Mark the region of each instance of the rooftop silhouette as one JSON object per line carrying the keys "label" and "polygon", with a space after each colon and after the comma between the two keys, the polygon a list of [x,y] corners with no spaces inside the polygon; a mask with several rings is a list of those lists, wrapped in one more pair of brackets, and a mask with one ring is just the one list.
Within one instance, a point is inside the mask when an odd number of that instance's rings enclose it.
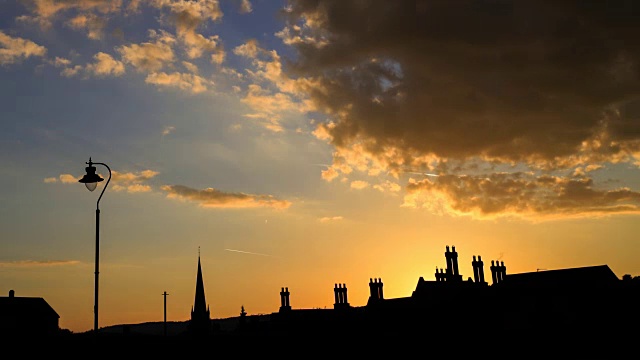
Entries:
{"label": "rooftop silhouette", "polygon": [[[640,278],[626,274],[619,279],[607,265],[602,265],[509,274],[504,261],[490,260],[491,284],[485,282],[484,263],[480,255],[474,255],[471,261],[474,274],[466,279],[459,273],[458,254],[454,246],[445,246],[446,267],[435,269],[435,280],[418,279],[415,289],[409,296],[397,298],[385,298],[383,278],[370,277],[368,283],[370,293],[367,303],[359,306],[349,303],[347,283],[335,283],[333,289],[335,302],[332,309],[302,309],[292,306],[292,293],[286,285],[280,288],[280,308],[272,313],[264,315],[249,315],[241,304],[238,318],[214,319],[206,302],[200,254],[198,256],[194,304],[188,321],[152,324],[124,325],[100,329],[98,340],[87,333],[68,335],[68,338],[85,339],[93,341],[160,341],[167,343],[193,340],[231,344],[234,339],[289,339],[301,336],[317,339],[330,338],[344,339],[356,334],[372,339],[381,338],[399,339],[420,336],[439,341],[451,340],[463,334],[465,329],[476,329],[475,339],[485,339],[487,335],[480,328],[490,328],[490,333],[498,333],[505,338],[515,334],[528,337],[570,332],[584,337],[599,334],[618,334],[627,326],[637,323],[640,318],[637,304],[640,299]],[[58,315],[42,298],[18,298],[12,291],[9,297],[0,297],[0,311],[3,337],[15,334],[44,335],[59,334]]]}

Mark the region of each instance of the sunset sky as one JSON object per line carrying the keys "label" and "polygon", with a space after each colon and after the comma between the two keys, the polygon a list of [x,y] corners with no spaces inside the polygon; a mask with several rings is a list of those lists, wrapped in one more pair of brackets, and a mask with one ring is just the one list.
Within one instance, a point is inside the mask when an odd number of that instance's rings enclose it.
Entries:
{"label": "sunset sky", "polygon": [[350,305],[366,305],[369,277],[382,278],[386,298],[410,296],[420,276],[433,281],[436,266],[445,267],[444,246],[456,246],[462,277],[472,277],[471,256],[482,255],[488,280],[490,260],[503,260],[509,273],[607,264],[618,275],[640,275],[640,22],[640,4],[628,1],[505,1],[135,0],[0,0],[0,297],[14,289],[16,296],[42,297],[60,314],[60,327],[79,333],[93,328],[96,203],[109,175],[105,166],[95,165],[104,180],[93,193],[78,182],[89,159],[109,165],[112,178],[100,202],[100,327],[163,320],[163,292],[167,291],[167,320],[188,321],[194,299],[198,253],[201,257],[206,297],[213,318],[238,316],[242,305],[250,315],[278,312],[280,287],[289,287],[292,308],[332,308],[334,283],[346,283]]}

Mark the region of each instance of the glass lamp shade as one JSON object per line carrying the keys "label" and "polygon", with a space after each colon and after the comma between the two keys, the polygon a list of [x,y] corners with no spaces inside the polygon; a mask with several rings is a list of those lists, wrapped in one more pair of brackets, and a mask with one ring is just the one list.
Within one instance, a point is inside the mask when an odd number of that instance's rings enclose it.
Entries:
{"label": "glass lamp shade", "polygon": [[90,165],[91,166],[86,167],[86,173],[83,177],[83,178],[79,180],[79,182],[84,183],[88,190],[90,191],[94,191],[97,187],[97,183],[103,181],[104,179],[95,173],[96,169],[95,167]]}

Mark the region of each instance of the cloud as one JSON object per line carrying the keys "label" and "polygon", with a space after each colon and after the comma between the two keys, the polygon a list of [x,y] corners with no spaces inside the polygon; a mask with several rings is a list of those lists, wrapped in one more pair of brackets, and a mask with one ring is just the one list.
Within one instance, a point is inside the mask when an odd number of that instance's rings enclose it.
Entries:
{"label": "cloud", "polygon": [[166,192],[168,198],[194,202],[205,208],[252,208],[267,207],[277,209],[287,209],[292,203],[285,200],[279,200],[270,195],[258,195],[241,193],[237,192],[233,193],[224,192],[216,189],[210,188],[199,190],[180,185],[167,185],[160,188]]}
{"label": "cloud", "polygon": [[[110,185],[113,191],[124,191],[131,193],[151,192],[152,190],[151,185],[144,184],[159,174],[159,172],[151,170],[144,170],[137,172],[121,172],[112,170]],[[59,178],[59,182],[65,184],[77,184],[82,177],[78,177],[68,174],[61,174],[57,180],[55,177],[49,177],[44,179],[44,183],[57,183]],[[108,178],[101,174],[99,175],[104,179],[106,179],[101,183],[105,183]]]}
{"label": "cloud", "polygon": [[37,44],[30,40],[18,37],[11,37],[0,30],[0,65],[7,65],[17,63],[32,56],[39,57],[45,56],[47,49],[43,46]]}
{"label": "cloud", "polygon": [[130,64],[140,71],[153,72],[158,71],[167,65],[175,62],[175,55],[172,47],[175,42],[175,38],[170,34],[163,31],[157,32],[153,30],[149,32],[151,38],[155,42],[148,42],[137,44],[124,45],[116,48],[122,57],[123,62]]}
{"label": "cloud", "polygon": [[194,74],[197,74],[199,70],[198,69],[197,65],[194,64],[190,62],[184,61],[182,61],[183,66],[190,72]]}
{"label": "cloud", "polygon": [[[640,26],[621,0],[593,5],[579,2],[536,1],[498,2],[397,1],[371,6],[366,2],[320,2],[313,0],[292,1],[287,9],[287,26],[277,35],[296,52],[293,60],[280,70],[290,79],[279,84],[295,84],[295,91],[304,92],[313,105],[309,107],[326,113],[328,120],[317,125],[315,134],[335,147],[334,161],[339,160],[366,174],[372,167],[398,175],[402,167],[418,165],[421,169],[453,162],[520,165],[534,171],[562,169],[620,163],[639,164],[640,146],[640,49],[632,44],[640,33]],[[305,80],[315,86],[303,86]]]}
{"label": "cloud", "polygon": [[386,181],[382,182],[379,184],[374,185],[373,188],[381,192],[391,192],[396,193],[401,191],[402,190],[402,186],[397,183],[390,181]]}
{"label": "cloud", "polygon": [[88,14],[93,17],[95,12],[105,15],[111,13],[119,11],[122,5],[122,0],[26,0],[25,2],[32,15],[25,15],[18,18],[18,20],[37,23],[41,26],[47,28],[51,26],[53,20],[59,13],[73,10],[81,15]]}
{"label": "cloud", "polygon": [[97,76],[103,76],[110,75],[119,76],[125,72],[124,64],[121,62],[114,59],[111,55],[101,52],[94,55],[95,62],[87,65],[85,68],[86,71]]}
{"label": "cloud", "polygon": [[319,221],[323,223],[339,221],[345,219],[341,216],[335,216],[331,217],[323,217],[318,219]]}
{"label": "cloud", "polygon": [[339,172],[333,167],[330,167],[326,169],[321,171],[321,177],[325,180],[330,182],[331,181],[337,177],[339,176]]}
{"label": "cloud", "polygon": [[516,217],[533,220],[541,220],[572,217],[603,216],[624,213],[640,214],[640,193],[627,188],[605,189],[596,189],[591,178],[568,178],[546,175],[537,176],[529,173],[495,173],[484,177],[468,176],[442,175],[434,179],[426,179],[418,181],[411,179],[408,185],[403,206],[414,208],[424,208],[437,213],[455,215],[463,215],[481,219],[492,219],[500,217]]}
{"label": "cloud", "polygon": [[59,57],[56,56],[52,62],[52,64],[56,67],[66,67],[70,65],[71,64],[71,60],[65,58]]}
{"label": "cloud", "polygon": [[114,183],[112,187],[114,191],[125,191],[129,193],[136,193],[151,192],[152,190],[151,186],[147,185],[139,184],[132,184],[122,185],[115,183]]}
{"label": "cloud", "polygon": [[61,174],[59,177],[60,182],[65,184],[78,183],[78,182],[82,177],[83,176],[78,177],[68,174]]}
{"label": "cloud", "polygon": [[[310,94],[317,106],[334,115],[338,121],[331,133],[331,142],[340,148],[362,141],[371,141],[374,145],[364,150],[372,157],[384,157],[384,148],[391,147],[406,155],[434,154],[439,157],[465,159],[476,158],[550,165],[574,164],[592,159],[612,159],[640,146],[637,123],[633,120],[638,114],[638,60],[640,53],[630,42],[640,31],[633,17],[617,12],[608,4],[591,8],[577,4],[572,6],[551,1],[523,1],[512,5],[488,3],[420,2],[418,8],[405,2],[391,2],[381,6],[366,6],[362,3],[334,2],[316,6],[316,1],[293,1],[288,29],[310,39],[329,39],[324,46],[317,46],[310,40],[294,44],[299,56],[290,73],[318,80],[328,91],[317,92],[310,89]],[[343,20],[365,18],[369,26],[362,26],[361,22]],[[602,116],[613,108],[618,110],[607,117]],[[617,25],[603,29],[604,23]],[[559,33],[549,33],[550,29],[558,29]]]}
{"label": "cloud", "polygon": [[174,131],[175,129],[175,127],[173,126],[165,126],[162,132],[162,135],[163,137],[168,135]]}
{"label": "cloud", "polygon": [[282,131],[281,121],[283,113],[292,112],[299,112],[303,111],[295,100],[285,93],[279,92],[274,93],[255,84],[249,84],[245,97],[240,100],[256,112],[243,115],[246,117],[263,120],[262,125],[271,130],[277,132]]}
{"label": "cloud", "polygon": [[195,74],[175,72],[170,74],[163,72],[151,73],[146,77],[145,82],[160,87],[172,87],[187,91],[193,94],[201,93],[207,90],[207,86],[213,84],[213,82],[205,79]]}
{"label": "cloud", "polygon": [[186,1],[178,0],[152,0],[151,4],[159,8],[168,8],[172,14],[172,20],[176,27],[176,36],[184,46],[187,56],[192,59],[199,58],[205,53],[211,53],[210,61],[219,65],[224,59],[225,53],[218,36],[216,35],[206,37],[196,31],[206,22],[219,20],[223,15],[217,0]]}
{"label": "cloud", "polygon": [[243,14],[249,13],[252,12],[252,5],[250,1],[248,0],[241,0],[239,12]]}
{"label": "cloud", "polygon": [[238,46],[233,49],[233,53],[237,55],[246,57],[252,59],[256,58],[260,49],[257,44],[257,40],[253,39],[250,39],[243,44]]}
{"label": "cloud", "polygon": [[129,172],[123,173],[116,171],[112,171],[112,181],[117,182],[127,183],[147,181],[151,179],[159,174],[159,172],[151,170],[143,170],[138,172]]}
{"label": "cloud", "polygon": [[313,81],[305,78],[293,79],[282,71],[282,59],[275,50],[268,51],[262,48],[255,39],[249,39],[243,44],[234,48],[234,54],[251,59],[251,66],[245,70],[246,74],[245,78],[252,83],[247,86],[246,96],[241,100],[255,112],[244,115],[251,118],[262,120],[260,124],[274,131],[282,131],[283,127],[281,123],[284,116],[304,114],[315,110],[307,95],[302,89],[310,88],[318,85],[318,81]]}
{"label": "cloud", "polygon": [[[100,77],[113,76],[119,76],[125,73],[125,68],[124,63],[116,60],[110,55],[106,53],[100,52],[94,55],[94,62],[86,64],[85,66],[80,65],[76,65],[72,67],[66,67],[61,71],[61,75],[67,77],[72,77],[83,73],[83,79],[87,79],[92,76]],[[70,65],[70,61],[66,59],[55,57],[54,66],[58,67]]]}
{"label": "cloud", "polygon": [[140,193],[153,191],[150,185],[144,184],[159,174],[159,172],[151,170],[144,170],[137,172],[124,172],[112,171],[112,187],[113,191],[125,191],[129,193]]}
{"label": "cloud", "polygon": [[67,25],[74,29],[79,30],[86,30],[88,39],[98,40],[102,39],[104,33],[104,29],[106,25],[106,20],[94,14],[79,14],[67,21]]}
{"label": "cloud", "polygon": [[0,267],[23,268],[43,267],[60,266],[64,266],[75,265],[80,264],[80,261],[74,260],[21,260],[19,261],[0,261]]}
{"label": "cloud", "polygon": [[350,188],[359,190],[364,189],[370,186],[370,185],[368,182],[360,180],[355,180],[357,181],[352,181],[350,185]]}

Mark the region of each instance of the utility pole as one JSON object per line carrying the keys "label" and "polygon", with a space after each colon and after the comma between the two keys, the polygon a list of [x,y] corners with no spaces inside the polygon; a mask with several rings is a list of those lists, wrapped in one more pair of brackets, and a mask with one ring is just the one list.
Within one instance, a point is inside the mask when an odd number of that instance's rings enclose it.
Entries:
{"label": "utility pole", "polygon": [[167,335],[167,320],[166,303],[166,299],[167,295],[169,295],[165,290],[162,295],[163,295],[164,299],[164,318],[163,329],[163,333],[166,338]]}

